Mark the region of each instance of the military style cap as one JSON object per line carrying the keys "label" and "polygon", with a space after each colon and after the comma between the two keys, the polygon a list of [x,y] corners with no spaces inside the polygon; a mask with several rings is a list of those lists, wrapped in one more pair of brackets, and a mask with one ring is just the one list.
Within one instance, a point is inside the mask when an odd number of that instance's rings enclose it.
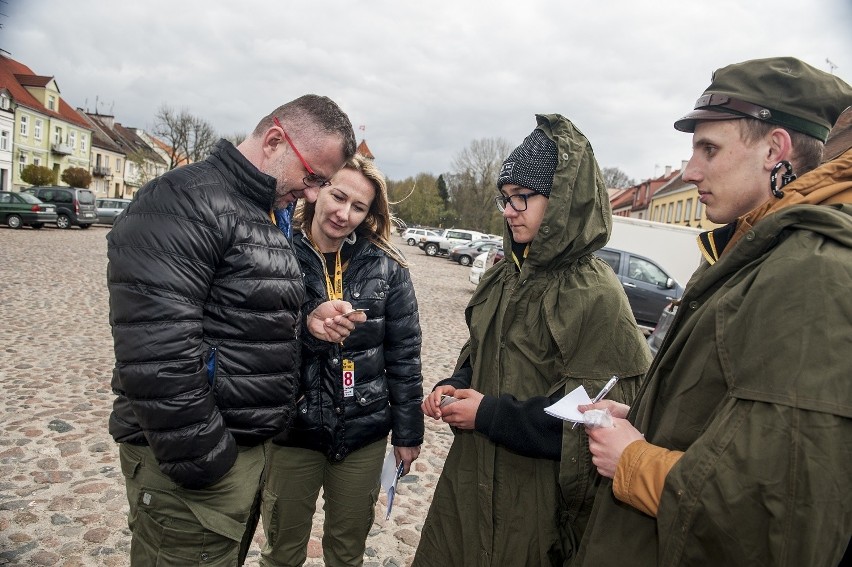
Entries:
{"label": "military style cap", "polygon": [[744,61],[715,70],[710,85],[696,102],[694,110],[674,123],[676,130],[693,133],[697,120],[727,120],[750,117],[806,134],[825,142],[831,128],[843,110],[852,104],[852,87],[837,77],[817,69],[791,56]]}

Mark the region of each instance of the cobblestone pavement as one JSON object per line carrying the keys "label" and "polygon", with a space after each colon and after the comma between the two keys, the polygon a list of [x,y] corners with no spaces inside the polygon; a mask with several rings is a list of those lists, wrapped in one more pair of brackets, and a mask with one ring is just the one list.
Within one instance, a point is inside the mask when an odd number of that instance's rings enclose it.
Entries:
{"label": "cobblestone pavement", "polygon": [[[116,447],[106,429],[113,396],[109,384],[113,361],[105,279],[107,227],[61,230],[55,228],[10,230],[0,226],[0,456],[0,566],[127,566],[130,537],[126,522],[127,505]],[[394,240],[408,257],[419,304],[423,337],[424,389],[430,390],[436,381],[450,375],[459,349],[467,338],[463,311],[474,287],[467,281],[468,269],[442,258],[432,258],[398,239]],[[387,521],[379,510],[368,539],[365,567],[410,565],[434,488],[451,442],[449,429],[428,419],[423,450],[411,473],[402,479],[391,519]],[[320,540],[323,515],[320,500],[310,543],[308,566],[322,565]],[[256,566],[264,535],[259,528],[246,565]],[[382,511],[386,502],[383,494],[377,508]]]}

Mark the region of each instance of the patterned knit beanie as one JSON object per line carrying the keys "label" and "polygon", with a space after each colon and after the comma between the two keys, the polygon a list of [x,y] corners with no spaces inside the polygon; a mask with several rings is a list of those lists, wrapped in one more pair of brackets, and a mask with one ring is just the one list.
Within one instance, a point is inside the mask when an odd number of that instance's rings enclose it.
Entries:
{"label": "patterned knit beanie", "polygon": [[548,198],[550,194],[555,170],[557,163],[557,146],[541,129],[536,128],[506,159],[503,163],[497,181],[498,191],[504,184],[512,184],[530,189]]}

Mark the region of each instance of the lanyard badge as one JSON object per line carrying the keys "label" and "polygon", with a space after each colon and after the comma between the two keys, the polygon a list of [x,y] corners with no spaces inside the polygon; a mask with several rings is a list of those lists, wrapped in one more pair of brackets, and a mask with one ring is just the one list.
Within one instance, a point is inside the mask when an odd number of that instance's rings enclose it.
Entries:
{"label": "lanyard badge", "polygon": [[342,366],[342,377],[343,397],[345,398],[354,396],[355,373],[355,368],[354,361],[350,359],[343,359]]}

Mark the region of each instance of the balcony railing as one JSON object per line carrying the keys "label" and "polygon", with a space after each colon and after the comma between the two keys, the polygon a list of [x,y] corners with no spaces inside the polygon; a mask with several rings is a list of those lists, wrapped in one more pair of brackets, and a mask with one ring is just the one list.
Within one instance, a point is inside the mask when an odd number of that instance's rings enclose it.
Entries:
{"label": "balcony railing", "polygon": [[92,172],[93,176],[100,177],[106,177],[111,175],[111,168],[107,167],[99,166],[95,166]]}
{"label": "balcony railing", "polygon": [[69,155],[73,153],[73,149],[70,145],[61,143],[55,143],[50,147],[53,153]]}

